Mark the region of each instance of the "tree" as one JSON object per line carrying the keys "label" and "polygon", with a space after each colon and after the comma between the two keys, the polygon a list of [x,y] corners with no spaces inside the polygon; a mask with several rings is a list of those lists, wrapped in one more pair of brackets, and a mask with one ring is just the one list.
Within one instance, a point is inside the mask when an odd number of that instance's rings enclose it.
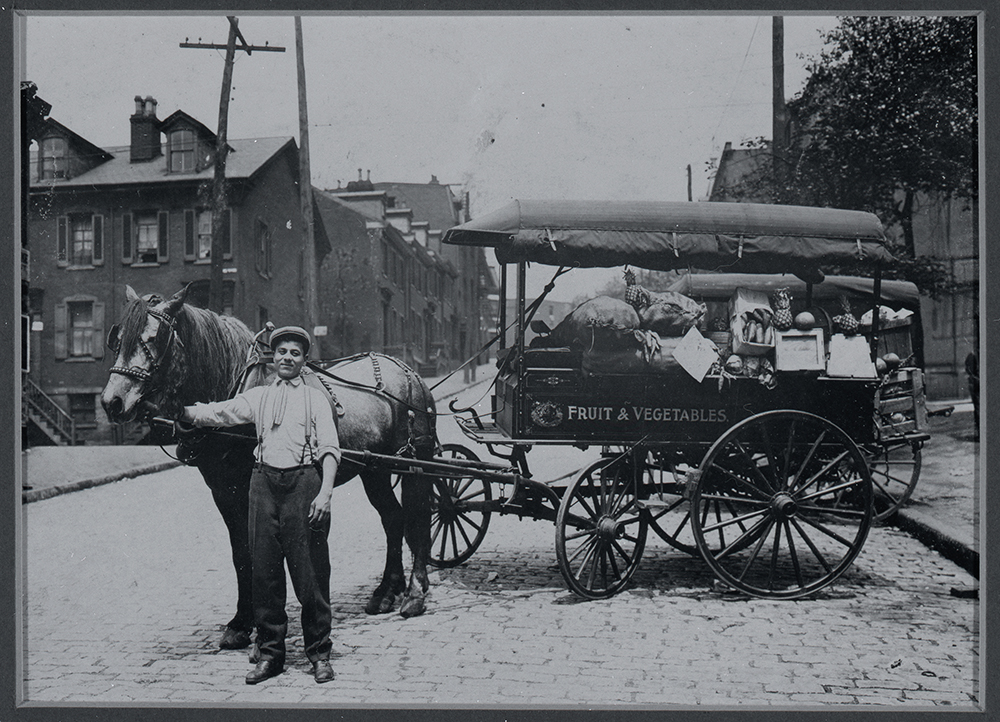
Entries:
{"label": "tree", "polygon": [[[946,284],[934,259],[916,259],[912,225],[915,198],[921,193],[933,193],[944,199],[963,198],[974,204],[978,201],[977,29],[974,16],[866,16],[841,18],[838,27],[823,35],[826,47],[808,66],[810,75],[804,89],[787,104],[794,120],[786,169],[776,178],[769,163],[759,163],[751,178],[744,179],[738,196],[773,202],[864,210],[876,213],[887,227],[898,224],[904,242],[899,274],[920,282],[924,291],[940,291]],[[764,149],[767,142],[758,139],[749,146]]]}

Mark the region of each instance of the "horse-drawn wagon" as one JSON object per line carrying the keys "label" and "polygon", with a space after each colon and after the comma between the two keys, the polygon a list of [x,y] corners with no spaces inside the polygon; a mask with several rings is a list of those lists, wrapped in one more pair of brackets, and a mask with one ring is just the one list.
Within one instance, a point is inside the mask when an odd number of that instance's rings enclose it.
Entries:
{"label": "horse-drawn wagon", "polygon": [[[492,514],[511,513],[555,522],[558,564],[569,589],[587,598],[609,597],[625,587],[638,567],[649,529],[673,547],[702,557],[722,583],[746,593],[770,598],[799,598],[822,589],[846,571],[861,550],[873,521],[891,515],[908,497],[917,478],[925,417],[918,370],[883,367],[887,325],[900,326],[915,302],[915,288],[881,279],[881,266],[891,259],[878,218],[863,212],[751,204],[518,202],[447,231],[443,242],[494,248],[501,271],[499,368],[489,413],[452,408],[465,434],[511,467],[507,476],[483,477],[470,468],[437,487],[431,561],[444,567],[466,561],[482,541]],[[545,296],[528,302],[527,265],[555,266],[553,280],[574,268],[623,267],[627,284],[623,299],[603,297],[584,302],[554,329],[532,318]],[[534,480],[526,463],[529,449],[549,445],[601,448],[601,456],[567,484]],[[637,283],[632,268],[686,272],[687,292],[652,293]],[[846,310],[832,317],[819,303],[830,288],[853,300],[861,319]],[[824,279],[823,269],[867,266],[874,278]],[[508,277],[514,274],[514,318],[506,319]],[[453,445],[447,454],[475,465],[472,451]],[[690,292],[705,281],[713,286]]]}
{"label": "horse-drawn wagon", "polygon": [[[501,270],[498,367],[488,412],[450,406],[463,433],[494,457],[486,462],[464,444],[437,445],[434,401],[424,382],[398,361],[375,354],[311,365],[312,373],[337,396],[344,454],[337,484],[359,474],[383,521],[388,542],[385,572],[366,609],[371,613],[389,611],[401,598],[404,615],[423,612],[427,563],[447,568],[468,561],[482,542],[494,513],[553,521],[559,569],[571,591],[588,598],[610,597],[626,587],[640,563],[649,531],[682,552],[701,556],[722,584],[764,598],[800,598],[825,588],[846,571],[860,552],[874,520],[887,517],[905,502],[917,480],[925,417],[919,370],[906,366],[906,315],[915,303],[914,288],[881,280],[881,267],[891,259],[878,218],[858,211],[751,204],[521,201],[447,231],[443,242],[493,248]],[[263,334],[224,331],[230,321],[184,305],[182,296],[140,299],[132,292],[123,330],[110,339],[117,360],[102,401],[112,420],[176,414],[181,404],[229,395],[268,364]],[[240,607],[229,628],[248,628],[245,483],[252,461],[253,434],[191,461],[202,470],[229,528],[240,587]],[[597,297],[582,304],[552,329],[533,317],[558,279],[576,269],[621,267],[627,284],[622,298]],[[600,449],[600,456],[569,481],[533,479],[526,457],[537,445]],[[211,390],[186,357],[206,336],[233,336],[211,372],[219,376]],[[633,269],[682,272],[675,290],[659,292],[644,288]],[[528,301],[528,264],[556,268],[542,295]],[[824,269],[870,266],[873,278],[825,279]],[[400,548],[404,534],[413,552],[413,571],[406,585]],[[824,311],[824,294],[833,287],[843,299],[841,310]],[[389,484],[390,473],[402,477],[402,509]],[[507,319],[508,281],[513,272],[513,318]]]}

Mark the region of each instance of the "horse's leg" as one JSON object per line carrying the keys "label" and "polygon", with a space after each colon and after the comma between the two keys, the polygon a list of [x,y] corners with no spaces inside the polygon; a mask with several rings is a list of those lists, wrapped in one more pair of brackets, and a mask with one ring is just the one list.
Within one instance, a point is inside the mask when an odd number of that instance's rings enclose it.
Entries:
{"label": "horse's leg", "polygon": [[219,646],[226,649],[241,649],[250,646],[250,634],[253,629],[253,613],[251,591],[252,560],[250,550],[248,527],[249,501],[249,480],[253,459],[252,454],[235,450],[227,456],[209,460],[199,465],[228,530],[233,563],[237,577],[238,597],[236,615],[228,622]]}
{"label": "horse's leg", "polygon": [[402,510],[392,489],[390,471],[378,469],[370,469],[361,473],[365,491],[370,502],[379,514],[386,538],[386,563],[381,582],[376,588],[365,608],[366,613],[371,614],[391,612],[397,596],[405,591],[405,580],[402,561],[402,546],[404,527]]}
{"label": "horse's leg", "polygon": [[432,476],[424,475],[405,476],[401,483],[401,492],[406,538],[412,557],[412,569],[408,588],[399,613],[404,617],[411,617],[423,614],[426,608],[425,599],[429,586],[427,567],[429,561]]}

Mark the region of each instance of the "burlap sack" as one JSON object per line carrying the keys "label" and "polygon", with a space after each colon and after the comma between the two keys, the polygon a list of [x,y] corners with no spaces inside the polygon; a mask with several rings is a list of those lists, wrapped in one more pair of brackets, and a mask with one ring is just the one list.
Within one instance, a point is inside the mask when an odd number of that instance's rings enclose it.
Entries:
{"label": "burlap sack", "polygon": [[552,332],[552,339],[558,344],[582,349],[586,351],[606,351],[638,348],[639,343],[633,332],[640,326],[639,318],[635,310],[627,302],[607,296],[599,296],[583,303],[571,312]]}
{"label": "burlap sack", "polygon": [[664,292],[649,292],[650,304],[642,308],[638,314],[642,328],[655,332],[661,336],[670,337],[683,336],[689,329],[698,324],[706,312],[706,306],[678,293],[666,291]]}

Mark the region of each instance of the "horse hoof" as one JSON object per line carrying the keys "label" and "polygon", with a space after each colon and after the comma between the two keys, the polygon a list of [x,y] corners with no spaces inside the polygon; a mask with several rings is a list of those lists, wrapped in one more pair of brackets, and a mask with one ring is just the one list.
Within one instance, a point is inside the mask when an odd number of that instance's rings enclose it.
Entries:
{"label": "horse hoof", "polygon": [[423,598],[408,598],[401,606],[400,611],[400,615],[406,618],[422,615],[426,610],[426,606]]}
{"label": "horse hoof", "polygon": [[395,595],[388,595],[383,597],[373,597],[368,603],[365,608],[366,613],[370,615],[383,614],[391,612],[395,604]]}
{"label": "horse hoof", "polygon": [[231,650],[244,649],[250,646],[250,632],[241,630],[237,630],[227,626],[220,640],[219,645],[221,649]]}

